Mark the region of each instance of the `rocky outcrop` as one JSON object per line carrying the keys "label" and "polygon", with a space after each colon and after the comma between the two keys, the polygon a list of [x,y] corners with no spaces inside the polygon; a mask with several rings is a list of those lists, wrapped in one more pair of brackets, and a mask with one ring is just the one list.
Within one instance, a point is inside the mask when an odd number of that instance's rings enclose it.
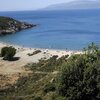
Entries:
{"label": "rocky outcrop", "polygon": [[25,23],[27,22],[21,22],[12,18],[6,17],[0,17],[0,35],[4,35],[13,33],[26,29],[31,28],[36,26],[36,25]]}

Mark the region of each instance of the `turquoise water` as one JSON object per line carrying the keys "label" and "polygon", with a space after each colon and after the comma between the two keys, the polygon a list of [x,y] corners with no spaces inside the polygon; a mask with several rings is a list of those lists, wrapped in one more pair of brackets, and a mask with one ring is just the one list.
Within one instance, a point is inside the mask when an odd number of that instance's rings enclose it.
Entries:
{"label": "turquoise water", "polygon": [[24,21],[30,23],[39,25],[37,27],[26,30],[21,31],[11,35],[8,35],[0,37],[0,41],[19,45],[23,45],[27,47],[45,48],[56,49],[66,49],[66,48],[70,49],[74,49],[76,50],[81,49],[90,43],[93,42],[100,44],[100,10],[70,10],[66,11],[32,11],[14,12],[0,12],[0,16],[7,16],[12,17],[21,21]]}

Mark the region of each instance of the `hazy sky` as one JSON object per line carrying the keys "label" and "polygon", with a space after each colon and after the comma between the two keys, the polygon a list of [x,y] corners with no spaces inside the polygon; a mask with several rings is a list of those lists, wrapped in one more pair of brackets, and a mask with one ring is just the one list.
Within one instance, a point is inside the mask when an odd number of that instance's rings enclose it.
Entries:
{"label": "hazy sky", "polygon": [[62,3],[72,1],[74,0],[0,0],[0,11],[8,11],[21,10],[33,10],[45,7],[49,5],[55,4],[58,3]]}

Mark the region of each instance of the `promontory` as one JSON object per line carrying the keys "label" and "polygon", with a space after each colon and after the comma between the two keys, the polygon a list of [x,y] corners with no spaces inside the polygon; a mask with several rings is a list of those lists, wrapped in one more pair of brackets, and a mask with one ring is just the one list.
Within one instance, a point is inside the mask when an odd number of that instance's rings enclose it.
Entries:
{"label": "promontory", "polygon": [[9,17],[6,17],[0,16],[0,35],[4,35],[13,33],[26,29],[31,28],[37,26],[35,25],[24,22],[19,21]]}

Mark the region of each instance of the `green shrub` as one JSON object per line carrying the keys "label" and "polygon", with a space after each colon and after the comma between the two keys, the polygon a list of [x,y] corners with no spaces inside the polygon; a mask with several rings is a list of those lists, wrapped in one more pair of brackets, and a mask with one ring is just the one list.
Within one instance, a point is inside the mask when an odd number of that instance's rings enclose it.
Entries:
{"label": "green shrub", "polygon": [[53,91],[55,91],[56,90],[55,85],[56,84],[50,83],[48,84],[44,87],[44,92],[47,93]]}
{"label": "green shrub", "polygon": [[8,47],[3,47],[1,50],[1,57],[4,57],[5,56],[8,49]]}
{"label": "green shrub", "polygon": [[100,100],[100,58],[99,53],[100,53],[98,49],[95,46],[95,49],[93,43],[87,50],[86,54],[82,55],[74,56],[68,59],[68,62],[64,64],[63,65],[62,71],[59,77],[58,78],[57,86],[59,94],[65,97],[69,100]]}
{"label": "green shrub", "polygon": [[10,60],[8,61],[13,60],[13,58],[16,53],[16,49],[12,47],[5,47],[1,49],[1,56],[2,56],[4,60]]}
{"label": "green shrub", "polygon": [[26,55],[31,56],[35,55],[42,52],[41,51],[41,50],[37,50],[32,53],[29,53]]}
{"label": "green shrub", "polygon": [[42,98],[40,97],[36,97],[32,100],[42,100]]}
{"label": "green shrub", "polygon": [[52,96],[50,100],[67,100],[66,97],[64,97],[57,95],[52,95]]}

